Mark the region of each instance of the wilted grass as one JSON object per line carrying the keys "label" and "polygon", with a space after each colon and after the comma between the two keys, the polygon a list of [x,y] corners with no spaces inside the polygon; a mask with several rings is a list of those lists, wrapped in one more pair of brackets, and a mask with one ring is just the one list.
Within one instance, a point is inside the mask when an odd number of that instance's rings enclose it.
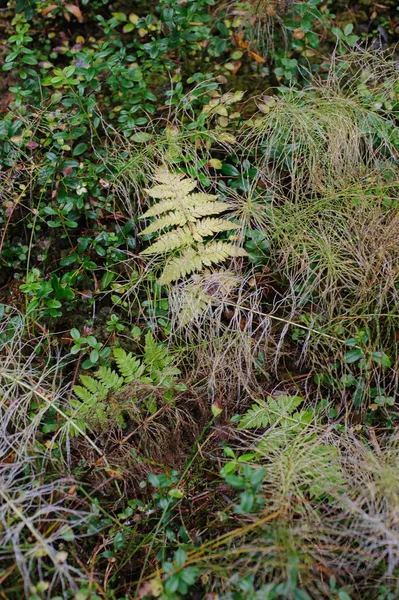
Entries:
{"label": "wilted grass", "polygon": [[74,508],[73,496],[69,495],[75,483],[74,477],[61,474],[69,472],[66,465],[51,455],[51,451],[58,445],[55,438],[44,444],[40,442],[41,428],[48,412],[52,412],[56,406],[63,415],[62,409],[64,394],[58,375],[58,369],[48,366],[39,371],[35,365],[34,342],[24,343],[22,336],[24,332],[24,321],[20,314],[12,314],[3,319],[0,332],[1,348],[0,391],[0,450],[1,462],[0,485],[0,528],[2,567],[0,579],[5,593],[15,585],[23,587],[27,596],[37,588],[48,597],[60,590],[78,589],[78,581],[86,578],[77,566],[68,549],[68,542],[81,535],[89,514],[86,510]]}

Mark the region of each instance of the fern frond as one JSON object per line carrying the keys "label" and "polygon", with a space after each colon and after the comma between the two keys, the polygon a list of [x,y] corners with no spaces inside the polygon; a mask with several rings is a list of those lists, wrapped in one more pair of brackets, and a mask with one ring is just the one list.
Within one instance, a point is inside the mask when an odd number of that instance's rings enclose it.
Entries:
{"label": "fern frond", "polygon": [[157,185],[150,189],[145,189],[146,193],[153,198],[157,199],[174,198],[178,199],[183,198],[193,190],[197,186],[197,182],[188,178],[183,180],[179,180],[178,183],[165,184]]}
{"label": "fern frond", "polygon": [[141,252],[142,255],[161,254],[175,250],[182,247],[191,245],[194,240],[189,228],[188,227],[184,227],[165,233],[151,246]]}
{"label": "fern frond", "polygon": [[100,367],[100,368],[96,375],[99,380],[106,388],[110,390],[110,389],[114,390],[118,389],[123,385],[124,381],[123,377],[120,377],[117,372],[108,367]]}
{"label": "fern frond", "polygon": [[227,203],[218,201],[218,196],[199,192],[195,193],[190,193],[197,186],[195,181],[180,174],[173,174],[164,168],[157,171],[154,178],[160,184],[151,189],[146,191],[151,197],[162,200],[146,211],[142,218],[154,217],[156,219],[142,231],[140,235],[147,235],[170,227],[170,231],[163,234],[151,245],[140,253],[144,255],[151,255],[171,253],[177,251],[177,255],[168,261],[159,280],[159,284],[167,284],[193,272],[199,271],[205,266],[209,266],[237,256],[247,256],[246,252],[241,248],[231,243],[219,241],[210,242],[205,239],[222,232],[237,229],[237,225],[225,217],[214,217],[230,209]]}
{"label": "fern frond", "polygon": [[196,218],[198,218],[206,216],[219,214],[224,212],[230,209],[230,208],[226,203],[222,202],[218,202],[209,202],[202,204],[194,204],[190,207],[190,211],[192,215]]}
{"label": "fern frond", "polygon": [[142,365],[140,360],[135,357],[132,353],[128,353],[121,348],[116,348],[112,351],[117,365],[120,372],[124,378],[124,382],[128,383],[132,381],[141,377],[144,371],[144,366]]}
{"label": "fern frond", "polygon": [[171,173],[168,168],[164,167],[159,167],[154,174],[154,180],[160,183],[171,186],[175,186],[179,185],[180,180],[184,179],[187,176],[183,173]]}
{"label": "fern frond", "polygon": [[167,347],[161,344],[156,342],[151,332],[147,332],[145,339],[144,362],[147,365],[151,365],[161,369],[170,364],[174,362],[174,358],[170,353]]}
{"label": "fern frond", "polygon": [[[73,390],[77,397],[84,402],[89,402],[93,397],[93,393],[91,392],[85,387],[78,385],[73,386]],[[72,402],[71,400],[71,404],[72,406]]]}
{"label": "fern frond", "polygon": [[269,418],[267,410],[267,404],[262,400],[258,399],[255,400],[256,404],[252,404],[251,409],[248,410],[242,417],[239,424],[239,429],[246,429],[265,428],[269,423]]}
{"label": "fern frond", "polygon": [[149,376],[152,383],[156,385],[160,385],[169,386],[173,384],[176,378],[181,372],[174,364],[174,358],[173,356],[165,345],[156,342],[151,332],[147,332],[145,340],[145,348],[143,360],[146,365],[146,372]]}
{"label": "fern frond", "polygon": [[191,284],[186,286],[183,292],[180,300],[181,304],[178,317],[180,328],[197,319],[207,310],[209,306],[215,304],[215,299],[204,291],[202,287],[196,284]]}
{"label": "fern frond", "polygon": [[192,228],[192,234],[195,240],[201,242],[204,237],[207,237],[219,232],[232,230],[238,227],[232,222],[222,218],[209,218],[211,217],[204,219],[199,222],[194,224]]}
{"label": "fern frond", "polygon": [[158,215],[176,208],[176,201],[173,197],[173,199],[167,199],[154,205],[139,217],[141,219],[158,216]]}
{"label": "fern frond", "polygon": [[152,223],[149,226],[139,233],[139,235],[147,235],[154,232],[159,231],[167,227],[174,226],[181,226],[185,225],[189,221],[195,221],[195,217],[190,217],[190,215],[186,215],[184,212],[176,210],[156,220]]}
{"label": "fern frond", "polygon": [[168,261],[161,276],[157,282],[161,285],[165,285],[172,282],[193,272],[201,270],[202,264],[202,260],[193,248],[189,248],[179,256]]}
{"label": "fern frond", "polygon": [[208,244],[200,246],[198,250],[198,254],[202,263],[206,266],[210,266],[216,263],[222,262],[228,258],[242,257],[247,256],[247,252],[243,249],[231,243],[219,241],[215,241]]}
{"label": "fern frond", "polygon": [[91,393],[96,395],[98,399],[102,399],[106,397],[108,393],[109,388],[96,379],[92,377],[84,375],[80,375],[80,379],[84,387],[86,387]]}
{"label": "fern frond", "polygon": [[294,411],[304,400],[298,396],[282,395],[276,400],[270,397],[268,402],[269,416],[270,424],[272,425],[278,421],[284,420],[291,415]]}

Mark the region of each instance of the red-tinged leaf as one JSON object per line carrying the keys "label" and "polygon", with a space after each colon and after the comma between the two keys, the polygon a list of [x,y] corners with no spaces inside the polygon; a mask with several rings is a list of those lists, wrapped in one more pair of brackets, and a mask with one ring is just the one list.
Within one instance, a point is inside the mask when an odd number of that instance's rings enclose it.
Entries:
{"label": "red-tinged leaf", "polygon": [[39,145],[37,142],[31,141],[26,144],[26,148],[32,150],[36,149]]}
{"label": "red-tinged leaf", "polygon": [[73,171],[72,167],[68,166],[69,167],[65,167],[62,172],[64,176],[69,176],[72,172]]}

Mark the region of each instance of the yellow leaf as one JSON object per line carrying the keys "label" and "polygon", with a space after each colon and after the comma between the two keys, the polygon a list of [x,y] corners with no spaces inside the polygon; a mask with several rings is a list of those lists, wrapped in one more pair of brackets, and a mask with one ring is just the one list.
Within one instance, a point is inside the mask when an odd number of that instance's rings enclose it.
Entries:
{"label": "yellow leaf", "polygon": [[136,25],[139,19],[139,17],[138,15],[134,13],[130,13],[128,17],[129,21],[134,25]]}
{"label": "yellow leaf", "polygon": [[223,164],[221,160],[217,159],[211,159],[210,161],[209,159],[208,166],[210,167],[218,170],[221,169]]}
{"label": "yellow leaf", "polygon": [[138,598],[151,597],[159,597],[163,590],[162,584],[159,579],[154,579],[149,580],[143,583],[140,587],[138,591]]}

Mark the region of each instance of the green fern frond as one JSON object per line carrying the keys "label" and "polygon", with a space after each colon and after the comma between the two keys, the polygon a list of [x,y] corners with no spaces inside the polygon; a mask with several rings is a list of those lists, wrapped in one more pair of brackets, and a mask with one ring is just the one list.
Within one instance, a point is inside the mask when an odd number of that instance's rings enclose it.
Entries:
{"label": "green fern frond", "polygon": [[125,383],[128,383],[132,381],[141,377],[144,372],[144,366],[142,365],[140,360],[135,357],[132,353],[126,353],[126,351],[121,348],[114,348],[113,353],[118,368],[124,379]]}
{"label": "green fern frond", "polygon": [[275,424],[277,421],[281,421],[291,416],[294,411],[304,400],[300,396],[280,395],[277,400],[270,398],[268,404],[269,416],[269,420],[271,425]]}
{"label": "green fern frond", "polygon": [[79,385],[75,385],[73,389],[74,389],[74,392],[78,398],[84,402],[88,402],[93,399],[93,394],[90,390],[85,387]]}
{"label": "green fern frond", "polygon": [[[92,376],[80,375],[81,385],[74,385],[75,398],[71,399],[68,414],[72,416],[76,427],[71,427],[72,436],[87,431],[88,423],[94,427],[103,427],[108,424],[112,426],[125,426],[125,414],[136,419],[140,414],[140,408],[137,408],[137,400],[134,388],[136,386],[136,392],[145,389],[144,383],[150,386],[162,386],[168,389],[169,401],[173,394],[173,388],[177,377],[181,372],[175,364],[175,360],[165,345],[157,342],[149,331],[145,339],[145,348],[142,360],[120,348],[114,348],[113,353],[118,370],[107,367],[101,367]],[[148,410],[156,410],[155,399],[145,404]]]}
{"label": "green fern frond", "polygon": [[162,344],[156,342],[151,332],[147,332],[145,338],[144,363],[155,367],[159,369],[162,369],[174,362],[174,357],[170,353],[167,347]]}
{"label": "green fern frond", "polygon": [[252,404],[251,409],[248,410],[242,417],[239,424],[239,429],[246,429],[265,428],[269,423],[269,418],[267,410],[267,405],[263,400],[255,399],[256,404]]}
{"label": "green fern frond", "polygon": [[151,332],[147,332],[145,340],[145,351],[143,359],[146,366],[146,370],[153,384],[159,385],[170,386],[181,372],[174,364],[174,358],[170,353],[167,347],[162,344],[156,343]]}
{"label": "green fern frond", "polygon": [[89,376],[81,375],[80,379],[83,385],[91,392],[97,396],[97,398],[102,399],[106,397],[110,388],[102,384],[102,382]]}
{"label": "green fern frond", "polygon": [[124,379],[118,375],[115,371],[108,367],[100,367],[99,371],[95,374],[104,387],[114,390],[119,389],[124,383]]}
{"label": "green fern frond", "polygon": [[268,397],[267,402],[260,400],[256,400],[256,404],[252,405],[251,409],[244,414],[240,421],[239,428],[246,428],[247,429],[265,427],[268,425],[274,425],[278,423],[285,430],[292,428],[296,430],[307,427],[313,416],[313,412],[305,410],[300,412],[294,412],[297,407],[305,401],[300,396],[281,395],[276,399]]}

